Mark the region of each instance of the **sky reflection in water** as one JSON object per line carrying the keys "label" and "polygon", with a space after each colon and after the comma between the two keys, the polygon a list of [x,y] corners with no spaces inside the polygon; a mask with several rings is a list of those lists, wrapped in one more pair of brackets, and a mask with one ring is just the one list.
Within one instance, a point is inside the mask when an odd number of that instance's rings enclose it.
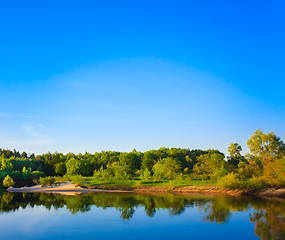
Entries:
{"label": "sky reflection in water", "polygon": [[221,196],[210,197],[206,196],[161,196],[118,194],[100,194],[73,196],[42,194],[5,193],[0,196],[1,202],[0,225],[1,223],[0,239],[111,239],[196,239],[285,239],[285,201],[271,201],[249,198],[237,198]]}

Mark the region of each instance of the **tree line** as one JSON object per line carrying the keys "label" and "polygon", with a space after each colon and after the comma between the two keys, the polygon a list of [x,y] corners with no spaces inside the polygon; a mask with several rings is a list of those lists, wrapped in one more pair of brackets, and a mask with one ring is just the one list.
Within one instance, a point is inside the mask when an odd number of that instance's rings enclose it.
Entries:
{"label": "tree line", "polygon": [[285,145],[283,141],[271,131],[267,134],[257,129],[246,143],[251,153],[243,155],[241,146],[237,143],[229,144],[227,157],[221,152],[217,150],[203,150],[197,149],[193,150],[178,148],[163,148],[141,152],[134,150],[130,152],[106,151],[97,152],[93,154],[87,153],[76,155],[72,153],[63,154],[58,152],[39,155],[29,154],[25,152],[21,153],[15,150],[10,150],[0,149],[0,182],[6,187],[32,185],[45,177],[81,175],[103,181],[139,180],[144,181],[163,181],[179,179],[184,180],[210,180],[222,186],[229,188],[258,188],[266,186],[276,187],[285,186]]}

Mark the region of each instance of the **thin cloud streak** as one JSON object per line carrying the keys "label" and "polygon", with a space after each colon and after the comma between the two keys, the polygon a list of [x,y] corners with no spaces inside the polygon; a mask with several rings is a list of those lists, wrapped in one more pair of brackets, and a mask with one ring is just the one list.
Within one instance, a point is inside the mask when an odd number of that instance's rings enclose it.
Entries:
{"label": "thin cloud streak", "polygon": [[10,132],[4,139],[0,139],[0,145],[9,149],[15,149],[33,153],[37,153],[37,149],[45,148],[49,146],[55,145],[59,140],[55,135],[55,131],[52,129],[40,123],[37,122],[33,123],[28,123],[20,124],[18,131],[16,133]]}
{"label": "thin cloud streak", "polygon": [[49,115],[39,115],[29,114],[31,115],[25,114],[16,114],[4,113],[0,113],[0,118],[10,118],[29,119],[49,120],[60,121],[79,122],[93,122],[97,124],[106,124],[119,125],[123,125],[130,124],[130,122],[118,122],[110,121],[102,119],[95,118],[81,117],[63,118],[65,117],[57,117]]}

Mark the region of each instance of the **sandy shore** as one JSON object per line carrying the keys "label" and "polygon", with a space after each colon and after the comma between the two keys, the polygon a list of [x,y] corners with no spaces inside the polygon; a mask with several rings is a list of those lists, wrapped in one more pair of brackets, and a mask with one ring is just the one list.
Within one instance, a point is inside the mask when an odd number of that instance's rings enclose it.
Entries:
{"label": "sandy shore", "polygon": [[49,186],[42,187],[41,185],[37,185],[30,187],[15,188],[13,187],[8,188],[7,191],[12,192],[36,192],[51,193],[69,195],[75,195],[85,193],[91,193],[98,192],[96,193],[103,192],[110,192],[125,193],[130,191],[116,190],[109,190],[97,189],[93,189],[83,188],[74,184],[68,182],[66,183],[62,183],[57,185]]}

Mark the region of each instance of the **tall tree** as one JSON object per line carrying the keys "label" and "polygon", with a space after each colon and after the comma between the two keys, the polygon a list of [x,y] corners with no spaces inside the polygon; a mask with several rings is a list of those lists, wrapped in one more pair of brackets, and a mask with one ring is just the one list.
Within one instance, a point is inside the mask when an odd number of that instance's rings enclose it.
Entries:
{"label": "tall tree", "polygon": [[275,157],[276,158],[281,158],[285,156],[285,145],[283,141],[272,132],[272,131],[267,134],[264,133],[260,130],[256,130],[251,137],[247,142],[248,147],[251,153],[256,156],[262,158],[260,159],[264,162],[273,161]]}
{"label": "tall tree", "polygon": [[244,158],[241,154],[242,148],[238,143],[231,143],[229,147],[228,148],[229,157],[228,155],[227,160],[228,158],[227,164],[228,162],[228,168],[230,172],[237,168],[238,164],[242,161],[244,160]]}
{"label": "tall tree", "polygon": [[202,176],[203,180],[209,178],[215,180],[219,177],[226,174],[225,166],[226,164],[223,154],[214,153],[210,153],[208,154],[202,155],[198,157],[197,162],[194,166],[193,168],[193,172],[197,174]]}

